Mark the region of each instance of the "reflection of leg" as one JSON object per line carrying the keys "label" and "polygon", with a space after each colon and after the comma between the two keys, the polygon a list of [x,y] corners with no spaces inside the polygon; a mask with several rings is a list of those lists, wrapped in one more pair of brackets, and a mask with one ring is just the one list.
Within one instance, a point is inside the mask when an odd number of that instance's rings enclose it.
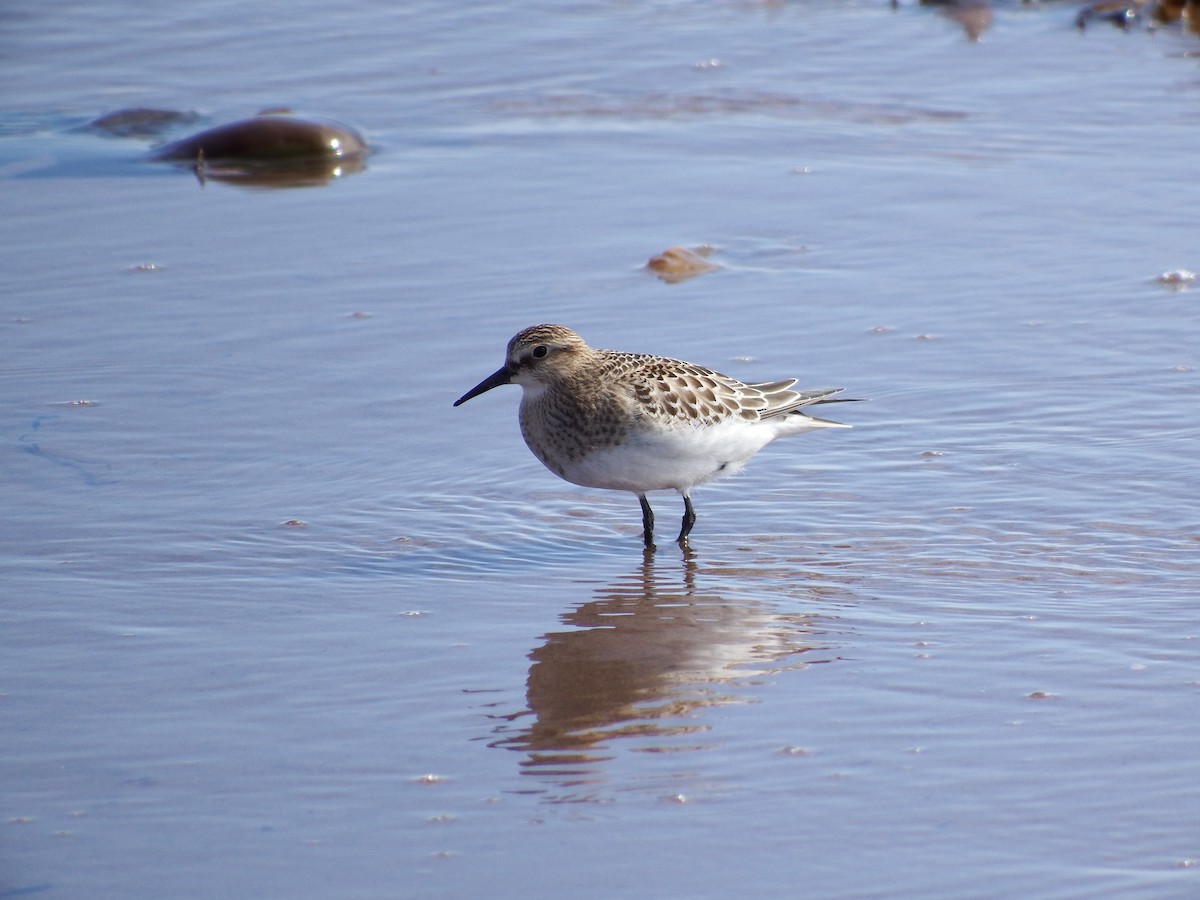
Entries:
{"label": "reflection of leg", "polygon": [[654,548],[653,539],[654,515],[646,496],[643,494],[638,494],[638,496],[642,511],[643,525],[643,535],[644,543],[647,548]]}
{"label": "reflection of leg", "polygon": [[682,523],[681,531],[677,540],[682,545],[686,545],[691,531],[696,520],[696,515],[690,497],[686,494],[683,495],[685,507]]}

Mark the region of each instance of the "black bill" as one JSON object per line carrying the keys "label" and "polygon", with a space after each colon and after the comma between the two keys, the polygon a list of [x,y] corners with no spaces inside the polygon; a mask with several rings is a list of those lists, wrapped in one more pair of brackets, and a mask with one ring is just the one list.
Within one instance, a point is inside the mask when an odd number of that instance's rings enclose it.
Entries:
{"label": "black bill", "polygon": [[499,386],[511,383],[513,373],[506,365],[486,378],[454,402],[452,406],[456,407],[477,396]]}

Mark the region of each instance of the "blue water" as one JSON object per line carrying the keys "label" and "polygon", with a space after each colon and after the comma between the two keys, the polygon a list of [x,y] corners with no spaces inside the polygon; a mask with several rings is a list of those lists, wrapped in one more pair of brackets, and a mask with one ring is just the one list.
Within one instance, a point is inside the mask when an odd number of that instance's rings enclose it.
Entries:
{"label": "blue water", "polygon": [[[1195,896],[1200,863],[1197,439],[1197,289],[1172,290],[1155,276],[1200,266],[1195,239],[1195,36],[1073,27],[1073,6],[999,6],[979,43],[935,9],[872,3],[491,4],[465,11],[439,4],[205,4],[147,10],[136,4],[7,4],[0,36],[0,272],[0,897],[544,897]],[[805,387],[839,386],[870,401],[837,410],[855,428],[786,440],[763,451],[738,478],[697,490],[693,552],[642,553],[636,500],[560,483],[521,444],[511,387],[452,410],[451,401],[499,365],[509,336],[534,321],[564,322],[597,346],[671,354],[755,381],[796,375]],[[85,128],[96,116],[135,105],[198,113],[164,139],[280,105],[351,123],[377,148],[363,171],[303,189],[242,188],[145,161],[154,140],[108,138]],[[653,278],[644,262],[672,245],[709,246],[718,270],[674,285]],[[665,528],[682,512],[675,496],[652,498]]]}

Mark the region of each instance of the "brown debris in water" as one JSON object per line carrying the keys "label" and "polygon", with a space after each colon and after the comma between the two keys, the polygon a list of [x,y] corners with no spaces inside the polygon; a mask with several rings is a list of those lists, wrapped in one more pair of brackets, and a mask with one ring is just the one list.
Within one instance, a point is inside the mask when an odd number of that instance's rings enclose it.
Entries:
{"label": "brown debris in water", "polygon": [[712,247],[704,246],[692,250],[679,246],[673,246],[650,258],[645,267],[666,283],[676,283],[719,268],[721,266],[707,261],[704,257],[714,252]]}
{"label": "brown debris in water", "polygon": [[987,0],[955,0],[945,6],[944,14],[962,26],[965,34],[970,41],[975,42],[979,41],[992,22],[992,9]]}

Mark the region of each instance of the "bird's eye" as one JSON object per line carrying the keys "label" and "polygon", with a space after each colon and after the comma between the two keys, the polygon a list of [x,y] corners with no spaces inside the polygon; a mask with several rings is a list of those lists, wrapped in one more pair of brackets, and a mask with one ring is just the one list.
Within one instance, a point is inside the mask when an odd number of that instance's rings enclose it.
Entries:
{"label": "bird's eye", "polygon": [[549,348],[545,345],[538,345],[533,350],[531,354],[533,358],[538,359],[544,358],[549,353]]}

